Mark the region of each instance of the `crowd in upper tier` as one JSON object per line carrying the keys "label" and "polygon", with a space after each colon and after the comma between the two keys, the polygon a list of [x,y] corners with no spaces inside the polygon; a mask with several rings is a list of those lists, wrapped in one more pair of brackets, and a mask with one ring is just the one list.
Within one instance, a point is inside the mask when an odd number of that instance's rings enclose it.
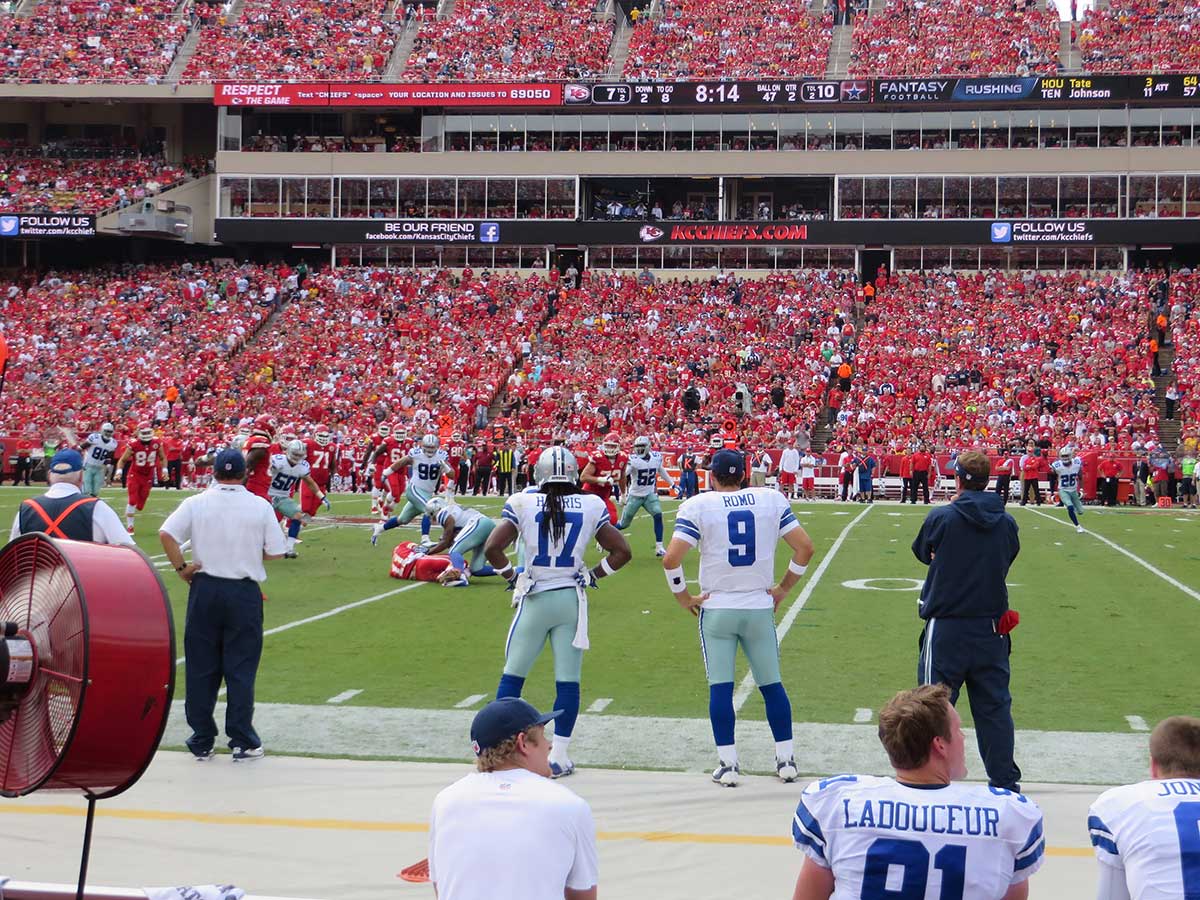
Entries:
{"label": "crowd in upper tier", "polygon": [[[0,70],[8,81],[148,83],[236,80],[379,80],[390,70],[397,81],[570,81],[614,77],[656,80],[717,79],[791,79],[826,75],[835,24],[851,24],[850,77],[975,76],[1054,73],[1060,64],[1060,21],[1055,5],[1034,0],[889,0],[869,16],[863,3],[828,0],[815,12],[801,0],[775,4],[728,4],[713,0],[666,0],[652,12],[640,8],[630,22],[588,0],[461,0],[436,6],[392,0],[303,0],[295,3],[261,0],[224,4],[193,0],[41,0],[30,10],[0,15]],[[1200,67],[1200,6],[1193,0],[1116,0],[1066,26],[1084,72],[1197,71]],[[181,72],[170,70],[191,35],[196,51]],[[414,38],[406,60],[392,57],[409,33]],[[620,30],[630,28],[624,62],[619,61]]]}

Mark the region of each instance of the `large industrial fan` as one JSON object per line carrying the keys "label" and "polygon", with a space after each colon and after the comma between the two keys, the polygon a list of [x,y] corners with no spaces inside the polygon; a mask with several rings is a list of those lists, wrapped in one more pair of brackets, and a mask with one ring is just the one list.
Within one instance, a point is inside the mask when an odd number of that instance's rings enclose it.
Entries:
{"label": "large industrial fan", "polygon": [[152,563],[137,549],[53,539],[31,532],[0,549],[0,782],[0,794],[13,798],[40,790],[76,790],[88,800],[78,896],[83,896],[96,800],[117,796],[136,783],[149,764],[165,730],[174,688],[175,662],[173,622],[167,592]]}

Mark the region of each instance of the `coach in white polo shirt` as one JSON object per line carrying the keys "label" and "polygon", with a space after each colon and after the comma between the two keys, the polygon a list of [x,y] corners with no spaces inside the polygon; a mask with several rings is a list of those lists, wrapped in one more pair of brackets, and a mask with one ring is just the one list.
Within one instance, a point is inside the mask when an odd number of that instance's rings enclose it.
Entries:
{"label": "coach in white polo shirt", "polygon": [[[287,547],[271,504],[244,489],[245,461],[241,452],[229,447],[217,453],[212,471],[216,480],[208,489],[184,500],[161,526],[159,537],[171,565],[190,587],[184,637],[186,668],[185,716],[193,732],[186,744],[198,760],[210,760],[218,732],[213,713],[222,679],[227,687],[226,731],[235,763],[263,757],[262,743],[253,727],[254,686],[263,643],[263,597],[258,584],[266,580],[264,560],[281,558]],[[179,545],[190,539],[193,563],[186,563]]]}
{"label": "coach in white polo shirt", "polygon": [[596,900],[598,872],[595,827],[588,803],[550,778],[549,744],[544,725],[560,714],[560,710],[543,715],[521,698],[509,697],[490,702],[475,717],[470,731],[478,769],[437,794],[430,817],[429,874],[439,900]]}

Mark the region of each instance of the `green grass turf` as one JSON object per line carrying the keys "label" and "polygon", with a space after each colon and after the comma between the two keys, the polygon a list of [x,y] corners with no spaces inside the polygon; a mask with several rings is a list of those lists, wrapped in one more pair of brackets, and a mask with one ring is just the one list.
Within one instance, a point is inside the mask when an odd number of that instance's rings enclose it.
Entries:
{"label": "green grass turf", "polygon": [[[1024,547],[1010,574],[1010,598],[1023,620],[1014,637],[1014,713],[1019,729],[1129,731],[1125,716],[1137,715],[1152,723],[1165,715],[1195,711],[1195,687],[1199,680],[1200,603],[1089,535],[1074,534],[1062,509],[1042,507],[1056,522],[1014,507]],[[504,641],[512,614],[506,593],[496,579],[479,579],[460,591],[425,585],[267,638],[257,691],[259,702],[322,704],[345,689],[363,690],[349,705],[448,708],[470,695],[493,692],[502,666]],[[782,666],[797,721],[851,723],[857,708],[878,709],[895,690],[915,683],[917,633],[916,589],[884,591],[846,588],[855,579],[921,579],[924,570],[908,549],[926,509],[880,502],[849,534],[781,645]],[[694,618],[680,610],[664,585],[648,517],[640,516],[629,534],[635,560],[591,595],[591,649],[584,658],[584,708],[597,698],[613,698],[608,714],[703,718],[707,712],[707,692]],[[269,629],[407,585],[388,576],[390,548],[416,529],[391,532],[373,549],[366,528],[342,526],[304,534],[299,559],[269,562],[265,627]],[[1200,588],[1200,518],[1182,513],[1099,512],[1089,507],[1084,523],[1192,588]],[[812,578],[839,534],[863,508],[857,505],[797,504],[796,510],[818,549],[805,580]],[[137,542],[149,555],[162,554],[155,532],[179,496],[156,488],[138,524]],[[537,705],[553,699],[553,670],[548,649],[530,674],[526,695]],[[169,570],[160,570],[172,596],[181,656],[186,586]],[[362,496],[334,497],[336,515],[367,515],[370,501]],[[21,497],[37,493],[7,488],[0,492],[0,516],[8,523]],[[742,714],[761,719],[763,706],[755,691]],[[120,490],[104,495],[120,513],[124,507]],[[489,497],[482,507],[496,515],[501,501]],[[695,553],[684,566],[694,578]],[[676,504],[667,503],[668,532]],[[902,587],[905,582],[874,582],[878,586]]]}

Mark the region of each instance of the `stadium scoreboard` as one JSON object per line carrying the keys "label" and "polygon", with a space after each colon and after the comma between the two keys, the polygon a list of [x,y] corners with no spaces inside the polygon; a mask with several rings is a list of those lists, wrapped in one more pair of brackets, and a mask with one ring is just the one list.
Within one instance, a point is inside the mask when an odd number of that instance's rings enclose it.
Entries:
{"label": "stadium scoreboard", "polygon": [[650,82],[401,84],[377,83],[220,83],[214,86],[214,103],[219,106],[250,107],[282,106],[413,107],[483,107],[575,109],[732,110],[810,111],[826,107],[884,109],[898,106],[953,109],[1008,105],[1100,106],[1114,104],[1200,104],[1200,74],[1179,73],[1132,76],[1086,75],[1057,75],[974,78],[940,77],[871,79]]}

